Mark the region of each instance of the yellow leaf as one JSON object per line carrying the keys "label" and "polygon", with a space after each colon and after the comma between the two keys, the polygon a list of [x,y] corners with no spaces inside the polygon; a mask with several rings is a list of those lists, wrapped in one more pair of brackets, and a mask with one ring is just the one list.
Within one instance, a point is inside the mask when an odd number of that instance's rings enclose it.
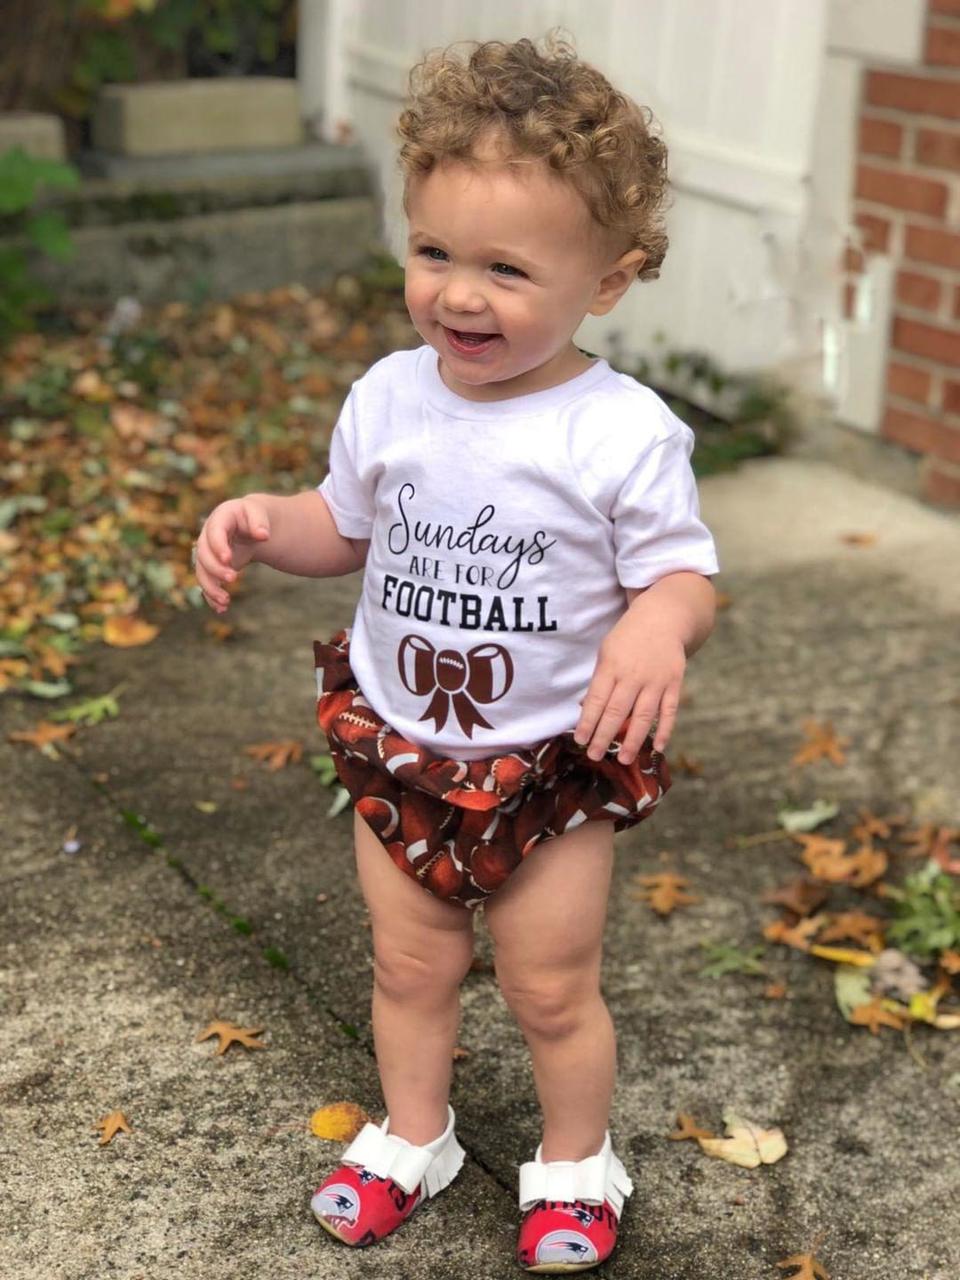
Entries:
{"label": "yellow leaf", "polygon": [[112,616],[106,619],[103,628],[103,637],[105,642],[114,647],[131,647],[144,645],[151,642],[157,636],[159,628],[136,616]]}
{"label": "yellow leaf", "polygon": [[350,1102],[338,1102],[321,1107],[311,1115],[310,1125],[312,1133],[319,1138],[335,1141],[351,1141],[371,1118],[357,1104]]}
{"label": "yellow leaf", "polygon": [[871,967],[875,964],[876,958],[872,953],[845,948],[831,947],[823,945],[813,944],[810,947],[810,953],[826,959],[863,967]]}

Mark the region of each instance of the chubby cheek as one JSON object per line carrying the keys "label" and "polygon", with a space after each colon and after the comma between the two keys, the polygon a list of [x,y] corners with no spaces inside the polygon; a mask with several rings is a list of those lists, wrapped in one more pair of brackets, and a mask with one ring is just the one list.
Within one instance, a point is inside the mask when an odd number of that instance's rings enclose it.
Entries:
{"label": "chubby cheek", "polygon": [[418,277],[409,271],[405,281],[405,288],[404,293],[406,306],[415,323],[422,319],[429,319],[434,300],[435,290],[429,281]]}

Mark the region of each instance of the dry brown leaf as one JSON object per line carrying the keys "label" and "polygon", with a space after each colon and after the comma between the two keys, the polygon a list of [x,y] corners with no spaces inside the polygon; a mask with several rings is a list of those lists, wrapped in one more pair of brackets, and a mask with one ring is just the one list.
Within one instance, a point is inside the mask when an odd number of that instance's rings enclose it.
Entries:
{"label": "dry brown leaf", "polygon": [[765,998],[776,999],[782,999],[786,998],[788,990],[786,984],[781,981],[776,981],[768,984],[763,990],[762,994]]}
{"label": "dry brown leaf", "polygon": [[792,1256],[776,1263],[778,1268],[799,1268],[789,1280],[831,1280],[830,1276],[821,1263],[811,1253],[805,1253]]}
{"label": "dry brown leaf", "polygon": [[813,719],[806,719],[803,724],[806,741],[792,758],[792,765],[803,765],[821,758],[828,758],[838,766],[844,764],[846,760],[842,747],[850,745],[850,738],[837,738],[831,721],[820,723]]}
{"label": "dry brown leaf", "polygon": [[812,939],[817,933],[826,919],[825,915],[821,914],[799,920],[796,924],[791,925],[789,921],[784,919],[777,920],[765,926],[762,932],[765,939],[772,942],[778,942],[805,951],[809,951]]}
{"label": "dry brown leaf", "polygon": [[829,923],[819,937],[820,943],[848,940],[858,942],[876,952],[882,951],[884,946],[884,922],[880,918],[861,911],[850,911],[831,915]]}
{"label": "dry brown leaf", "polygon": [[799,916],[807,916],[818,909],[827,898],[827,891],[822,885],[806,877],[801,876],[786,884],[761,894],[761,901],[775,905],[783,905]]}
{"label": "dry brown leaf", "polygon": [[313,1135],[326,1140],[347,1142],[353,1139],[370,1119],[366,1112],[354,1102],[344,1101],[325,1105],[313,1112],[310,1121],[310,1127]]}
{"label": "dry brown leaf", "polygon": [[688,905],[701,901],[700,897],[686,893],[684,887],[690,883],[687,878],[668,872],[663,872],[653,875],[635,877],[635,882],[649,887],[629,894],[634,900],[646,902],[656,912],[662,916],[670,914],[676,907]]}
{"label": "dry brown leaf", "polygon": [[159,628],[134,615],[108,616],[103,627],[103,640],[109,645],[115,647],[130,647],[141,646],[149,643],[158,635]]}
{"label": "dry brown leaf", "polygon": [[231,1044],[235,1042],[252,1049],[263,1048],[268,1046],[251,1038],[262,1033],[264,1028],[253,1029],[241,1028],[225,1021],[215,1020],[204,1030],[195,1037],[195,1042],[206,1040],[215,1035],[219,1038],[219,1044],[215,1054],[222,1055]]}
{"label": "dry brown leaf", "polygon": [[275,771],[292,763],[299,762],[302,757],[303,743],[297,740],[290,739],[286,740],[265,741],[261,743],[249,745],[243,748],[244,753],[267,764],[271,770]]}
{"label": "dry brown leaf", "polygon": [[682,1112],[677,1115],[678,1130],[665,1135],[669,1140],[683,1140],[690,1139],[711,1138],[715,1136],[712,1131],[706,1130],[699,1127],[691,1114]]}
{"label": "dry brown leaf", "polygon": [[905,1018],[885,1007],[881,998],[876,998],[869,1002],[855,1007],[851,1010],[849,1021],[855,1024],[867,1026],[874,1035],[879,1034],[880,1025],[891,1027],[897,1030],[902,1030],[905,1025]]}
{"label": "dry brown leaf", "polygon": [[32,731],[19,731],[8,734],[8,741],[20,741],[31,744],[40,749],[49,743],[66,740],[76,732],[77,726],[71,723],[59,724],[41,720]]}
{"label": "dry brown leaf", "polygon": [[885,840],[892,835],[892,828],[904,825],[907,820],[903,815],[890,815],[886,817],[881,817],[873,814],[868,808],[858,808],[859,823],[851,829],[851,835],[856,838],[868,840],[875,836]]}
{"label": "dry brown leaf", "polygon": [[115,1134],[121,1130],[129,1134],[132,1131],[123,1113],[119,1110],[115,1110],[104,1117],[92,1126],[93,1131],[103,1131],[98,1145],[104,1145],[110,1142]]}

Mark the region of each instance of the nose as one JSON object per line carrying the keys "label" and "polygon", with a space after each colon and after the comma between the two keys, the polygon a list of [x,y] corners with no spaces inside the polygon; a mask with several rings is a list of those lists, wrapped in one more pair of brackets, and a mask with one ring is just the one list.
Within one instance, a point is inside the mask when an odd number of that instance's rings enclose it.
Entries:
{"label": "nose", "polygon": [[446,279],[441,295],[441,302],[445,309],[452,313],[467,313],[473,315],[481,313],[486,309],[486,303],[484,297],[473,281],[465,274],[453,272]]}

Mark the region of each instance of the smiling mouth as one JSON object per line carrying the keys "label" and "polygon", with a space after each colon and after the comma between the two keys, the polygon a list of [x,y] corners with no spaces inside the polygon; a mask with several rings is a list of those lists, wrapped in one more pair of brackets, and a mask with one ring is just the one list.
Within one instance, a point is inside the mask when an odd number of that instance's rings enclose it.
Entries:
{"label": "smiling mouth", "polygon": [[456,330],[447,326],[443,326],[449,336],[459,345],[481,347],[502,336],[498,333]]}

